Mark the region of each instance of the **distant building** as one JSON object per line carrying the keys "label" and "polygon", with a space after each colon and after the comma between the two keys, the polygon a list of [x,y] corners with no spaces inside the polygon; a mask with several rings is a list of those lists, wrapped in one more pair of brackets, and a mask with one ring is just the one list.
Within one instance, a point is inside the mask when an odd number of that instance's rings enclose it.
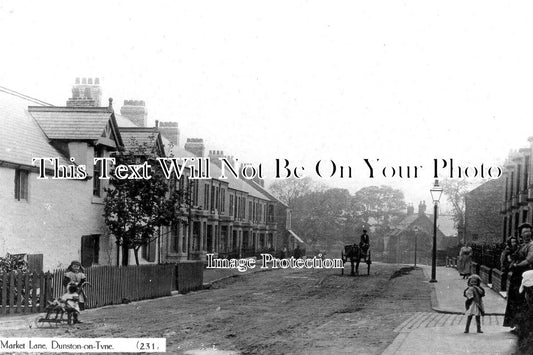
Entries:
{"label": "distant building", "polygon": [[504,188],[504,179],[501,178],[488,181],[467,193],[465,197],[465,218],[464,233],[465,242],[479,242],[483,241],[490,242],[502,242],[502,217],[500,213],[501,201],[503,200]]}
{"label": "distant building", "polygon": [[[432,255],[433,235],[434,224],[433,217],[425,214],[426,206],[425,202],[420,202],[418,209],[418,213],[415,214],[412,206],[408,206],[407,211],[407,215],[395,226],[391,230],[388,234],[384,236],[384,251],[380,258],[382,261],[390,263],[414,263],[415,255],[418,263],[424,263],[431,259]],[[437,250],[445,250],[448,246],[448,238],[442,233],[440,229],[437,229]]]}
{"label": "distant building", "polygon": [[500,233],[500,241],[504,241],[509,236],[518,234],[518,226],[522,223],[527,222],[532,223],[532,214],[528,212],[533,209],[533,186],[531,180],[531,161],[533,145],[533,137],[529,137],[529,146],[510,153],[503,167],[502,186],[502,194],[500,212],[503,217]]}

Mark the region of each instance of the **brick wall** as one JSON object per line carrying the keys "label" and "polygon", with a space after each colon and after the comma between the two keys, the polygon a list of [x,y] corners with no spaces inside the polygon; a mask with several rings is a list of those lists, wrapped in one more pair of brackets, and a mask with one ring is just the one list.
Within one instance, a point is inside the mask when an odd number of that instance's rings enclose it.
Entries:
{"label": "brick wall", "polygon": [[492,269],[492,283],[493,287],[491,288],[497,292],[503,291],[502,290],[502,273],[500,270],[496,269]]}
{"label": "brick wall", "polygon": [[479,276],[480,276],[483,283],[488,284],[492,283],[492,278],[491,269],[484,265],[481,265],[479,269],[480,269],[480,273]]}
{"label": "brick wall", "polygon": [[468,193],[465,197],[465,239],[468,241],[479,241],[502,242],[502,227],[503,219],[499,212],[500,206],[503,199],[503,179],[497,179],[489,181]]}
{"label": "brick wall", "polygon": [[473,274],[478,274],[479,276],[480,270],[480,265],[478,263],[474,262],[472,262],[471,270]]}

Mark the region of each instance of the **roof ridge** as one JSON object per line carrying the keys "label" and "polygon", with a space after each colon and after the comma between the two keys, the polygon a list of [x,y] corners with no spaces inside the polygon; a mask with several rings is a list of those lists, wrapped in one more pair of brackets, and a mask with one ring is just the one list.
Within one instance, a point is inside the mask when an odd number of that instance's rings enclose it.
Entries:
{"label": "roof ridge", "polygon": [[86,107],[54,106],[28,106],[28,111],[33,112],[47,112],[51,111],[78,112],[112,112],[106,107]]}

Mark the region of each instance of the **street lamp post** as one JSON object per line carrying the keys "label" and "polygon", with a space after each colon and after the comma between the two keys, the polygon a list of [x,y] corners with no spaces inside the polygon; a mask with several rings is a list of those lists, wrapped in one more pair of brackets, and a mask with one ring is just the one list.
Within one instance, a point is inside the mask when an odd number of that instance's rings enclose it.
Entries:
{"label": "street lamp post", "polygon": [[417,242],[418,226],[415,226],[414,231],[415,240],[414,249],[414,265],[416,268],[417,264]]}
{"label": "street lamp post", "polygon": [[432,260],[431,279],[432,280],[428,281],[432,283],[437,282],[436,277],[437,240],[437,218],[438,204],[441,197],[443,191],[442,187],[438,185],[438,180],[435,180],[434,186],[430,190],[431,195],[434,203],[434,226],[433,241]]}

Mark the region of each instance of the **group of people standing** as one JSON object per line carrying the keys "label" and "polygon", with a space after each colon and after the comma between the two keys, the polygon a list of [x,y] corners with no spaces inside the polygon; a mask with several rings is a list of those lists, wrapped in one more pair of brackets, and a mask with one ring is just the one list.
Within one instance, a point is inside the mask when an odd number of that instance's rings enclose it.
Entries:
{"label": "group of people standing", "polygon": [[509,280],[509,287],[507,291],[507,305],[503,325],[507,327],[515,327],[512,331],[517,333],[523,330],[525,325],[531,317],[531,311],[526,301],[524,290],[524,286],[527,288],[529,284],[528,277],[522,277],[531,274],[526,271],[533,269],[533,256],[532,225],[527,222],[519,226],[519,231],[521,240],[515,237],[510,237],[501,258],[502,264],[502,271],[506,273],[511,270],[511,276]]}
{"label": "group of people standing", "polygon": [[[509,287],[507,291],[507,303],[503,326],[513,328],[512,332],[518,333],[529,327],[528,322],[533,321],[533,300],[530,300],[531,305],[528,305],[526,294],[531,293],[533,296],[533,245],[532,234],[533,226],[528,223],[523,223],[518,228],[520,237],[513,236],[508,238],[505,248],[501,255],[501,269],[504,276],[510,271]],[[473,251],[468,242],[460,250],[457,266],[458,272],[464,279],[468,277],[468,287],[465,291],[464,295],[469,303],[466,314],[468,315],[467,326],[464,332],[467,332],[473,315],[477,318],[475,322],[479,322],[478,317],[484,313],[483,305],[481,300],[484,295],[484,290],[480,287],[481,281],[478,275],[472,274],[471,268]],[[478,330],[480,333],[480,328],[478,323]],[[504,278],[501,282],[506,282]]]}

